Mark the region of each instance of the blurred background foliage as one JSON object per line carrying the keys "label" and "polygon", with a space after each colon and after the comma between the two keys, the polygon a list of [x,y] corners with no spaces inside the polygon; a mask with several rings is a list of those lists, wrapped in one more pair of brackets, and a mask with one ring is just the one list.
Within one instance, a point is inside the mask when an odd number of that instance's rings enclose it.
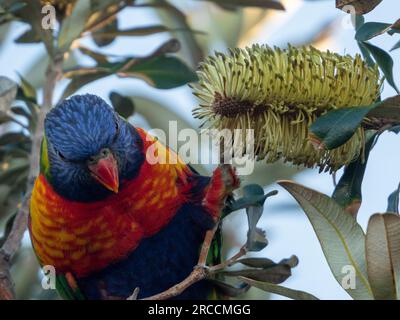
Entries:
{"label": "blurred background foliage", "polygon": [[[93,0],[87,8],[84,1],[77,1],[80,9],[74,16],[74,1],[60,1],[66,5],[59,5],[58,20],[67,17],[62,26],[56,25],[60,33],[58,48],[72,48],[64,51],[64,75],[56,92],[56,99],[64,98],[76,92],[101,92],[102,97],[110,102],[119,113],[135,125],[148,129],[155,128],[168,132],[168,120],[178,121],[178,128],[198,128],[199,122],[191,117],[190,112],[197,102],[192,98],[192,105],[182,105],[178,97],[185,97],[186,101],[191,94],[186,84],[196,80],[195,70],[204,57],[216,51],[224,51],[229,47],[241,47],[257,42],[268,43],[268,38],[281,31],[304,3],[300,0],[283,0],[279,1],[257,0],[172,0],[125,1]],[[2,110],[0,122],[0,234],[6,236],[16,210],[20,204],[26,183],[29,165],[30,135],[34,131],[50,54],[55,55],[54,43],[48,42],[49,31],[36,29],[38,19],[42,19],[41,6],[47,3],[57,3],[57,1],[0,1],[0,53],[15,72],[13,78],[19,84],[15,101],[10,110]],[[42,289],[40,285],[41,274],[28,239],[26,238],[13,266],[12,272],[16,281],[17,297],[24,299],[53,299],[58,297],[54,291]],[[318,27],[314,25],[306,32],[293,30],[280,46],[285,46],[287,42],[297,46],[311,44],[322,49],[332,46],[335,29],[342,23],[337,15],[328,16]],[[243,183],[256,183],[268,190],[277,179],[288,179],[303,170],[279,163],[269,165],[257,163],[252,174],[243,178]],[[237,225],[228,223],[224,233],[226,255],[243,242],[235,231]],[[254,288],[239,298],[267,298],[268,294]],[[201,174],[210,174],[214,165],[194,165]],[[284,202],[273,210],[286,211],[293,207],[293,202]],[[16,44],[27,51],[13,55]],[[307,1],[308,2],[331,2],[332,12],[336,6],[333,0]],[[270,239],[278,236],[273,229],[267,236]],[[144,83],[128,80],[133,78],[140,78]],[[160,90],[147,90],[148,85]],[[73,41],[78,34],[82,36],[79,40]],[[201,150],[207,153],[211,150]]]}

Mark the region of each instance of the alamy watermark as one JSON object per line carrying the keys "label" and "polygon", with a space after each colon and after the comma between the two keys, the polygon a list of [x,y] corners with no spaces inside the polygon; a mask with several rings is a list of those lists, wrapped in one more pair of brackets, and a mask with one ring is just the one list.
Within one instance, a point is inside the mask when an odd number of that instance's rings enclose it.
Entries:
{"label": "alamy watermark", "polygon": [[341,8],[341,10],[346,13],[348,14],[342,18],[341,22],[341,26],[345,29],[353,29],[356,27],[357,19],[357,13],[356,8],[352,5],[346,5]]}
{"label": "alamy watermark", "polygon": [[149,134],[146,138],[147,141],[153,141],[153,136],[158,138],[160,142],[166,145],[177,153],[177,156],[172,153],[164,154],[159,152],[156,144],[152,144],[147,150],[146,155],[146,161],[151,164],[159,163],[163,164],[167,163],[172,164],[178,163],[178,157],[184,162],[188,164],[212,164],[214,165],[222,163],[235,165],[238,175],[250,175],[254,170],[255,159],[254,152],[254,129],[248,129],[245,130],[237,129],[232,130],[228,129],[216,130],[218,129],[204,129],[199,132],[188,127],[179,131],[177,121],[169,121],[168,134],[160,129],[155,129],[149,130]]}
{"label": "alamy watermark", "polygon": [[56,288],[56,270],[54,266],[50,265],[46,265],[42,267],[42,270],[44,275],[41,282],[42,288],[45,290],[55,290]]}
{"label": "alamy watermark", "polygon": [[43,15],[41,23],[43,29],[46,30],[54,30],[56,26],[56,10],[54,6],[50,5],[45,5],[44,7],[43,5],[41,12]]}
{"label": "alamy watermark", "polygon": [[341,284],[341,285],[343,288],[343,289],[347,290],[351,289],[352,290],[356,289],[356,271],[353,265],[344,265],[341,271],[342,274],[345,274],[342,279]]}

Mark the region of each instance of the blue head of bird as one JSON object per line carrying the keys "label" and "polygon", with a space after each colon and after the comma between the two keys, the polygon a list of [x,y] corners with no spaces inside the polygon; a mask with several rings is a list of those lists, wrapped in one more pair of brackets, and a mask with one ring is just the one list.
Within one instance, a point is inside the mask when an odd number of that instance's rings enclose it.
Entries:
{"label": "blue head of bird", "polygon": [[64,101],[54,108],[47,114],[44,125],[45,129],[45,135],[42,145],[41,170],[50,184],[57,193],[68,200],[86,202],[101,200],[118,191],[126,180],[132,179],[137,175],[144,158],[142,151],[142,141],[136,129],[119,116],[107,103],[98,96],[88,94],[84,95],[76,95]]}

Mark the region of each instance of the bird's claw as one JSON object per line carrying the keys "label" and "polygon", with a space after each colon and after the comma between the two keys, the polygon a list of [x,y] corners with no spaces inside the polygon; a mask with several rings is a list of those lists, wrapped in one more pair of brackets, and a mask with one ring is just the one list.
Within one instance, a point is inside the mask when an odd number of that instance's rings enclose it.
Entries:
{"label": "bird's claw", "polygon": [[211,178],[211,180],[207,188],[203,201],[203,205],[211,214],[214,218],[218,218],[227,198],[232,192],[235,189],[239,187],[240,181],[236,174],[234,167],[228,164],[221,164],[214,172]]}

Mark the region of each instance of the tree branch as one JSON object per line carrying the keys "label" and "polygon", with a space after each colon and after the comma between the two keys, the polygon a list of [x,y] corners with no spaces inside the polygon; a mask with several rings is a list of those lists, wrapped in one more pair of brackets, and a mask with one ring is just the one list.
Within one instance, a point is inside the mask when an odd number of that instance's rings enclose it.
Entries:
{"label": "tree branch", "polygon": [[83,35],[94,32],[106,26],[110,23],[111,23],[113,19],[115,19],[116,15],[121,11],[128,6],[128,4],[124,2],[119,2],[121,3],[117,3],[115,8],[111,8],[110,12],[106,12],[106,14],[95,21],[90,25],[86,27],[82,34]]}
{"label": "tree branch", "polygon": [[205,267],[208,255],[212,241],[219,226],[219,222],[217,222],[214,227],[213,229],[207,231],[205,237],[204,241],[202,245],[198,262],[198,265],[201,266]]}
{"label": "tree branch", "polygon": [[[163,292],[143,299],[144,300],[165,300],[170,299],[179,295],[188,288],[192,285],[198,282],[207,278],[218,271],[230,266],[247,253],[247,249],[246,245],[242,246],[238,253],[237,253],[229,259],[221,263],[214,266],[208,267],[206,265],[206,261],[212,241],[219,224],[219,221],[212,230],[210,230],[206,233],[204,242],[203,242],[198,262],[194,269],[187,278],[167,290]],[[138,292],[138,288],[137,287],[132,295],[128,300],[136,300]]]}
{"label": "tree branch", "polygon": [[44,120],[47,113],[52,106],[53,95],[57,81],[61,76],[62,70],[63,56],[57,54],[53,61],[50,62],[46,73],[46,80],[43,97],[43,104],[39,111],[37,127],[32,137],[32,142],[29,173],[26,191],[24,198],[14,220],[11,231],[9,235],[0,250],[0,300],[8,300],[15,299],[14,283],[13,283],[10,272],[11,262],[16,253],[20,247],[21,241],[27,226],[29,211],[29,206],[30,198],[35,179],[39,170],[40,149],[44,130]]}
{"label": "tree branch", "polygon": [[165,300],[170,299],[179,295],[180,294],[189,287],[195,283],[206,278],[208,273],[206,267],[196,266],[195,268],[189,276],[181,282],[175,285],[169,289],[163,292],[144,299],[142,300]]}
{"label": "tree branch", "polygon": [[229,259],[217,265],[210,267],[209,270],[210,273],[216,272],[232,265],[239,259],[245,255],[246,255],[248,250],[247,249],[246,245],[245,245],[241,247],[241,249],[236,254]]}

